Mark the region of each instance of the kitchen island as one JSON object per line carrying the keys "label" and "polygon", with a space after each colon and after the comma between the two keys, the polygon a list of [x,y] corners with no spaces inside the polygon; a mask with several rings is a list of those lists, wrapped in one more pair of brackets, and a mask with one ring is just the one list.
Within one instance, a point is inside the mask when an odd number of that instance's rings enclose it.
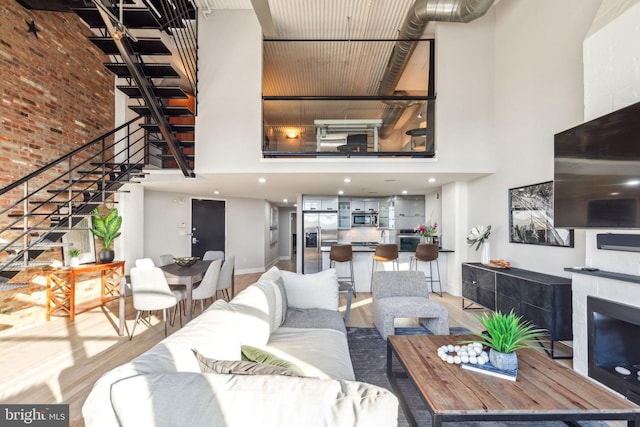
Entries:
{"label": "kitchen island", "polygon": [[[373,257],[375,250],[375,244],[365,245],[356,245],[352,243],[355,287],[356,292],[371,292],[371,281]],[[441,248],[438,260],[441,277],[440,278],[443,292],[447,292],[447,254],[454,251]],[[415,251],[399,251],[399,266],[400,270],[409,270],[410,260],[413,255],[415,255]],[[330,250],[330,246],[321,246],[322,258],[322,269],[326,270],[330,268],[330,261],[329,256]],[[348,263],[336,263],[336,269],[339,277],[348,276],[349,270]],[[390,261],[389,263],[378,263],[377,270],[393,270],[393,265]],[[419,262],[419,269],[429,275],[429,269],[427,263]],[[438,276],[438,272],[434,263],[433,267],[435,280]],[[435,283],[435,289],[438,290],[438,283]]]}

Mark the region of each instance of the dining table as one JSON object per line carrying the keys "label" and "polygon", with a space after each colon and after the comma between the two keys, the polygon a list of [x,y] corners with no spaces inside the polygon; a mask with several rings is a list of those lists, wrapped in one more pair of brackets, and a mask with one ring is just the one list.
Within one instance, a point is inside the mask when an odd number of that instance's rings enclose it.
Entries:
{"label": "dining table", "polygon": [[186,296],[186,321],[189,322],[192,318],[192,294],[193,286],[202,280],[208,268],[212,261],[197,260],[192,266],[180,266],[174,263],[165,265],[159,267],[163,272],[169,285],[180,285],[185,286]]}

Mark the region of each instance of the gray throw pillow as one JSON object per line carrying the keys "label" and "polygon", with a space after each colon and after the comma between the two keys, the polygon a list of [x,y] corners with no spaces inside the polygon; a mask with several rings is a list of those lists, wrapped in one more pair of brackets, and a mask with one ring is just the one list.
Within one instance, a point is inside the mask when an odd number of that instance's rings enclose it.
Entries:
{"label": "gray throw pillow", "polygon": [[230,360],[220,360],[208,358],[199,353],[196,349],[192,349],[197,359],[202,373],[232,374],[247,375],[280,375],[300,377],[301,375],[294,370],[279,366],[241,360],[240,361]]}

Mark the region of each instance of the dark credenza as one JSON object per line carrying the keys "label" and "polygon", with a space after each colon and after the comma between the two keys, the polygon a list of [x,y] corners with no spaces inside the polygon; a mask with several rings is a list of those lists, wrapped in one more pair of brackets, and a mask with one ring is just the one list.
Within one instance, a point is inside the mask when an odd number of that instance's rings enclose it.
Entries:
{"label": "dark credenza", "polygon": [[547,350],[553,358],[563,358],[567,356],[557,356],[554,347],[554,342],[572,340],[572,310],[571,279],[514,268],[506,269],[500,269],[489,267],[479,263],[462,263],[462,309],[469,309],[473,304],[465,305],[465,299],[492,310],[498,310],[504,313],[508,313],[512,310],[518,315],[531,322],[539,328],[545,329],[549,332],[550,346]]}

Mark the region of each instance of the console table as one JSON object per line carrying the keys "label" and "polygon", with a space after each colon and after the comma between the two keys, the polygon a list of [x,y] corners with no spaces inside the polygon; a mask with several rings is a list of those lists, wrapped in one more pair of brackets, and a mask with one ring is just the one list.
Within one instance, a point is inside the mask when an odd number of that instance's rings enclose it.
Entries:
{"label": "console table", "polygon": [[[51,315],[69,316],[69,320],[73,322],[76,314],[101,305],[118,297],[120,293],[120,278],[125,275],[124,267],[125,261],[115,261],[110,263],[81,265],[77,267],[68,267],[46,271],[47,279],[46,283],[47,291],[46,320],[49,321]],[[82,275],[99,276],[101,280],[101,297],[84,302],[76,308],[75,293],[77,277]]]}
{"label": "console table", "polygon": [[538,328],[547,329],[550,340],[550,349],[544,348],[552,358],[570,358],[571,355],[557,356],[554,346],[554,341],[573,340],[572,321],[572,302],[571,279],[516,268],[504,269],[494,268],[478,263],[462,263],[462,309],[470,309],[472,304],[465,305],[465,299],[478,304],[491,310],[498,310],[504,313],[508,313],[512,310],[518,315],[531,322]]}

